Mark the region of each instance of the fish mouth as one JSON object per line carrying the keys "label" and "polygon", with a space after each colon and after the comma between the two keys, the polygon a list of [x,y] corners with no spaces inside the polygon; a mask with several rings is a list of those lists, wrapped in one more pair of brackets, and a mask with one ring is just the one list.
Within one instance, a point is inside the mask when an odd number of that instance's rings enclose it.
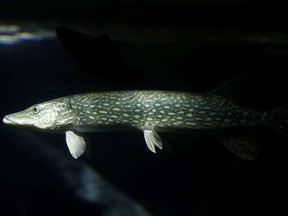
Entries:
{"label": "fish mouth", "polygon": [[10,125],[15,125],[17,124],[8,117],[10,116],[5,116],[3,119],[3,123]]}

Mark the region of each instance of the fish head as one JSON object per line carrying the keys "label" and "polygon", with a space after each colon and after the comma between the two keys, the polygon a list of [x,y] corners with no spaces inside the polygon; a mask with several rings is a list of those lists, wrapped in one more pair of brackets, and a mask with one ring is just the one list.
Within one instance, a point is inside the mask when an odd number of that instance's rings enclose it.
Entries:
{"label": "fish head", "polygon": [[50,130],[61,129],[62,126],[67,124],[71,122],[72,119],[68,113],[72,113],[69,101],[61,99],[56,99],[58,100],[54,100],[34,105],[22,111],[7,115],[4,117],[3,121],[5,124],[23,127],[27,128],[31,128],[43,130]]}

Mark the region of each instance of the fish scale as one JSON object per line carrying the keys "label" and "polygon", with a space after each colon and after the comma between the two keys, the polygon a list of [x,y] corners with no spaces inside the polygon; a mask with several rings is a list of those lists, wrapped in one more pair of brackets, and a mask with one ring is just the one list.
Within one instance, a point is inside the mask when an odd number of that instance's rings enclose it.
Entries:
{"label": "fish scale", "polygon": [[[116,92],[104,92],[88,94],[84,94],[69,96],[68,98],[76,114],[82,116],[74,126],[79,128],[83,125],[112,125],[119,124],[128,125],[140,129],[144,129],[156,127],[170,127],[198,129],[209,129],[231,127],[230,125],[245,126],[253,124],[257,124],[257,120],[261,112],[255,117],[246,114],[253,111],[245,110],[231,101],[219,96],[214,96],[188,93],[184,92],[156,91],[118,91]],[[244,119],[242,113],[246,113]]]}

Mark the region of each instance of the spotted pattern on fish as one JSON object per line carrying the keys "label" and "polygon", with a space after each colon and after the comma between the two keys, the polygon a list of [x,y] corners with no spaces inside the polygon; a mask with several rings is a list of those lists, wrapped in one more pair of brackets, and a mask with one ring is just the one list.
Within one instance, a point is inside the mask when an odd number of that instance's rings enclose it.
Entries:
{"label": "spotted pattern on fish", "polygon": [[202,129],[225,128],[239,126],[254,126],[260,123],[262,113],[253,111],[240,107],[233,101],[227,99],[220,96],[200,94],[195,94],[183,92],[159,91],[118,91],[114,92],[103,92],[68,96],[75,118],[74,126],[91,125],[125,125],[141,129],[147,129],[156,127],[160,127]]}

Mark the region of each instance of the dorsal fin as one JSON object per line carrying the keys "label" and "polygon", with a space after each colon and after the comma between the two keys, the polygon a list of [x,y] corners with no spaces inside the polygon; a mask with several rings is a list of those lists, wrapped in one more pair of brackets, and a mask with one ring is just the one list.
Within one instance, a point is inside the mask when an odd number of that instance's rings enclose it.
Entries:
{"label": "dorsal fin", "polygon": [[250,79],[248,75],[244,73],[235,76],[231,78],[215,88],[208,92],[208,94],[222,96],[228,99],[237,101],[240,104],[246,103],[245,99],[248,92],[251,87],[251,83]]}

